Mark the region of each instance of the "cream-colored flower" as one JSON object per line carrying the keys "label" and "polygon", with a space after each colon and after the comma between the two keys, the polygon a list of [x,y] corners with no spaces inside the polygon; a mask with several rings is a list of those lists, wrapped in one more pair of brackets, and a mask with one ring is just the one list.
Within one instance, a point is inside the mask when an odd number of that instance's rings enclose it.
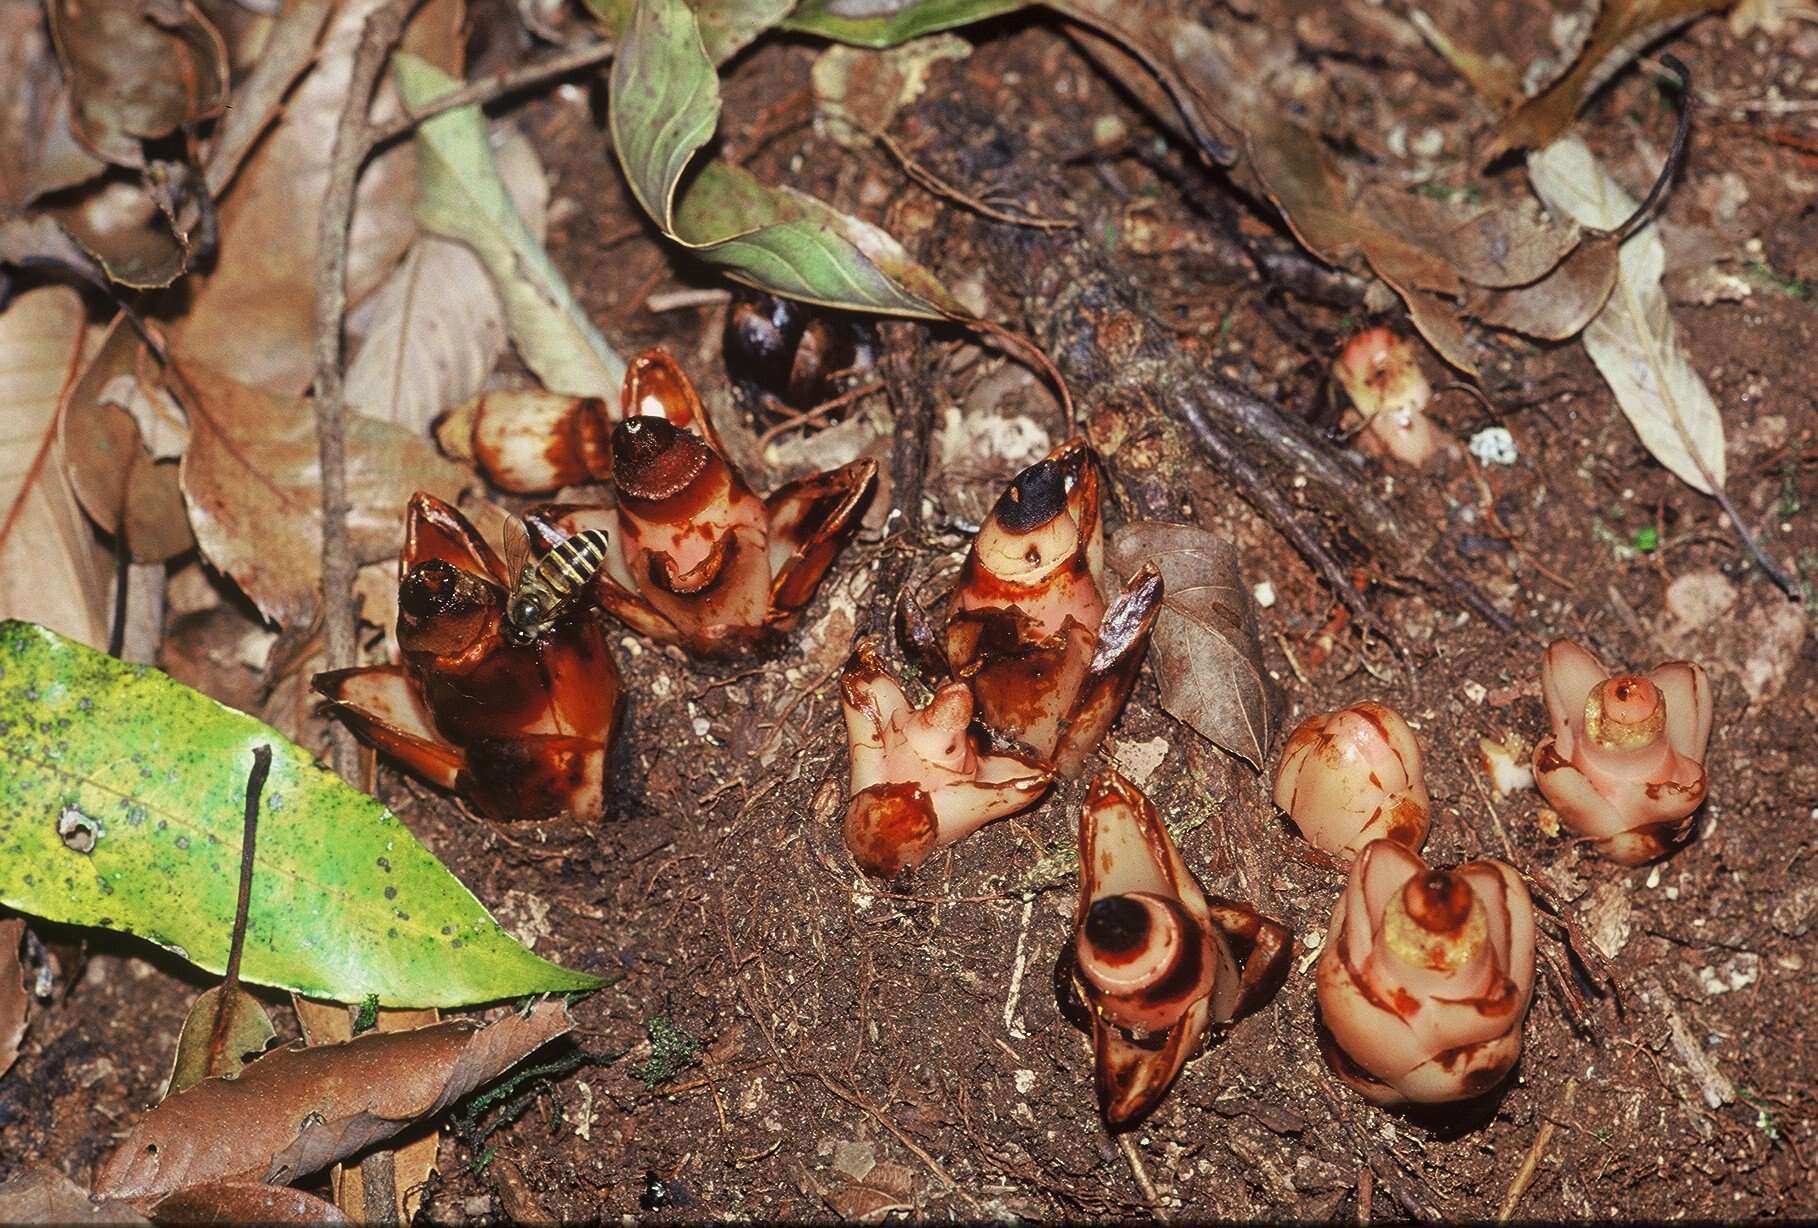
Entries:
{"label": "cream-colored flower", "polygon": [[1336,856],[1353,854],[1374,839],[1390,839],[1415,852],[1422,848],[1429,829],[1430,798],[1424,779],[1421,754],[1412,730],[1396,712],[1380,703],[1365,701],[1334,712],[1307,717],[1291,734],[1282,753],[1274,786],[1274,800],[1311,844]]}

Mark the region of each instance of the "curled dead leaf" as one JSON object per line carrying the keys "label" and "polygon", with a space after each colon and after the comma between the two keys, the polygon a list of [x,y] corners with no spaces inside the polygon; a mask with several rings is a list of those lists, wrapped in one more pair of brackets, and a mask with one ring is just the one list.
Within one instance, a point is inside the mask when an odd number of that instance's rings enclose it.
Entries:
{"label": "curled dead leaf", "polygon": [[212,1225],[236,1223],[340,1225],[354,1222],[335,1205],[300,1190],[257,1182],[212,1182],[180,1190],[159,1201],[151,1210],[158,1225]]}
{"label": "curled dead leaf", "polygon": [[1163,576],[1164,596],[1152,639],[1154,666],[1164,709],[1222,748],[1262,769],[1278,724],[1273,688],[1263,663],[1252,597],[1241,579],[1238,554],[1232,546],[1197,526],[1139,522],[1126,525],[1109,541],[1105,558],[1126,580],[1146,564],[1153,564]]}
{"label": "curled dead leaf", "polygon": [[211,1078],[168,1098],[147,1113],[97,1171],[94,1194],[147,1206],[178,1190],[217,1181],[290,1182],[387,1139],[414,1121],[432,1117],[573,1026],[565,1005],[553,1000],[540,1003],[527,1015],[511,1014],[484,1026],[462,1019],[404,1032],[372,1032],[340,1044],[307,1047],[298,1042],[262,1056],[234,1079]]}
{"label": "curled dead leaf", "polygon": [[0,919],[0,1076],[4,1074],[15,1062],[29,1017],[31,998],[25,982],[25,972],[20,956],[20,949],[25,930],[24,922],[18,918]]}

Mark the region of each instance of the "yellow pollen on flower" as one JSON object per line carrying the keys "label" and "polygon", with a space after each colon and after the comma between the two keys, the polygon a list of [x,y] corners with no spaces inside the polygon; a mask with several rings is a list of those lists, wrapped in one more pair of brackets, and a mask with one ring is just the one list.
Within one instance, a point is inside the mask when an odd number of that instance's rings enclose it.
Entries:
{"label": "yellow pollen on flower", "polygon": [[1608,679],[1592,688],[1587,697],[1584,712],[1586,737],[1604,747],[1616,749],[1635,749],[1649,746],[1657,741],[1664,731],[1664,701],[1657,688],[1646,678],[1627,675]]}
{"label": "yellow pollen on flower", "polygon": [[1416,875],[1387,903],[1380,938],[1398,959],[1409,965],[1443,973],[1455,972],[1471,964],[1488,941],[1487,912],[1479,899],[1462,880],[1440,870]]}

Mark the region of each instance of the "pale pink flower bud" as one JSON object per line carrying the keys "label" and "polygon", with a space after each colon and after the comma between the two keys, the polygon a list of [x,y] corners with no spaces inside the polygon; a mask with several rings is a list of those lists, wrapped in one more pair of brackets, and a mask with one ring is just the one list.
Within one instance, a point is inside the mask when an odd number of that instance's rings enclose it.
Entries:
{"label": "pale pink flower bud", "polygon": [[1420,850],[1428,833],[1430,800],[1423,773],[1421,754],[1412,731],[1400,714],[1381,704],[1368,701],[1307,718],[1290,734],[1277,770],[1273,798],[1311,844],[1333,855],[1351,855],[1374,839],[1391,839],[1411,850]]}
{"label": "pale pink flower bud", "polygon": [[1380,325],[1357,333],[1347,343],[1334,364],[1334,374],[1349,395],[1363,423],[1366,438],[1401,461],[1417,467],[1425,464],[1441,446],[1441,437],[1424,410],[1432,398],[1431,386],[1421,370],[1409,341]]}
{"label": "pale pink flower bud", "polygon": [[1481,1095],[1503,1080],[1518,1058],[1535,976],[1535,926],[1530,895],[1516,870],[1496,860],[1473,861],[1451,870],[1431,869],[1418,855],[1389,840],[1369,843],[1358,855],[1334,912],[1317,968],[1322,1049],[1333,1072],[1378,1105],[1443,1103]]}
{"label": "pale pink flower bud", "polygon": [[1571,641],[1557,640],[1547,649],[1542,666],[1543,694],[1553,732],[1535,747],[1535,782],[1569,829],[1596,842],[1601,852],[1623,865],[1637,865],[1667,855],[1691,836],[1692,815],[1706,795],[1705,753],[1713,718],[1712,695],[1706,673],[1695,662],[1666,662],[1647,675],[1611,675],[1593,654]]}

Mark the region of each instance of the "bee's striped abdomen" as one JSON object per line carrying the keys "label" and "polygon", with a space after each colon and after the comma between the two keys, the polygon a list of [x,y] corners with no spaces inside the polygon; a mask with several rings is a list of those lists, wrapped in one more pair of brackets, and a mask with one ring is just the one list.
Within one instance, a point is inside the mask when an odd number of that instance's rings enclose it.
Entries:
{"label": "bee's striped abdomen", "polygon": [[566,538],[541,558],[536,565],[536,578],[560,599],[565,600],[590,583],[604,562],[604,552],[607,542],[605,533],[596,529],[587,529]]}

